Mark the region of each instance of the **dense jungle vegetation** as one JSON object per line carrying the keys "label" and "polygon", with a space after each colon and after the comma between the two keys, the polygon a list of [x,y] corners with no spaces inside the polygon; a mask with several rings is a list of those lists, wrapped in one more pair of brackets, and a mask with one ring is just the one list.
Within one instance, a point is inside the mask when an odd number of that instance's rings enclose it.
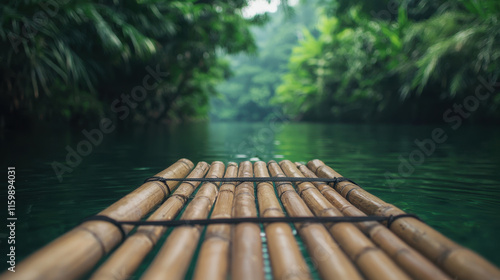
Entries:
{"label": "dense jungle vegetation", "polygon": [[121,1],[12,0],[2,3],[0,62],[0,125],[17,126],[37,122],[50,122],[82,125],[106,116],[127,123],[160,122],[178,120],[206,119],[212,105],[210,116],[215,120],[264,120],[271,111],[281,110],[292,120],[352,122],[390,122],[425,123],[443,121],[500,122],[498,86],[495,82],[499,72],[500,54],[500,2],[495,0],[434,0],[385,0],[363,1],[331,0],[303,1],[289,8],[285,0],[280,12],[245,18],[240,11],[250,3],[241,0],[221,1],[190,0],[186,1],[132,0]]}
{"label": "dense jungle vegetation", "polygon": [[94,121],[104,115],[121,119],[126,122],[159,122],[165,120],[201,118],[207,116],[209,97],[215,94],[214,87],[230,73],[227,62],[219,58],[221,53],[255,52],[255,43],[249,29],[249,25],[263,23],[265,16],[258,16],[248,19],[242,17],[240,10],[248,4],[243,0],[219,1],[189,0],[178,1],[134,0],[115,1],[107,0],[92,1],[86,0],[11,0],[3,2],[0,34],[2,38],[0,76],[1,81],[0,94],[1,118],[4,123],[20,123],[46,121],[76,124],[83,124]]}
{"label": "dense jungle vegetation", "polygon": [[378,121],[431,122],[453,117],[452,115],[444,116],[449,108],[453,108],[455,103],[465,107],[464,111],[477,111],[469,118],[479,120],[498,119],[498,107],[500,99],[498,88],[482,101],[483,105],[479,111],[475,102],[481,97],[475,97],[477,87],[485,80],[492,81],[498,75],[500,48],[500,26],[498,21],[500,2],[496,1],[400,1],[390,1],[384,6],[378,1],[346,1],[334,6],[333,15],[327,10],[322,13],[317,29],[320,34],[315,37],[306,29],[303,41],[294,49],[289,61],[289,72],[284,77],[284,82],[277,90],[276,101],[286,106],[286,110],[292,114],[315,120],[332,119],[343,121]]}

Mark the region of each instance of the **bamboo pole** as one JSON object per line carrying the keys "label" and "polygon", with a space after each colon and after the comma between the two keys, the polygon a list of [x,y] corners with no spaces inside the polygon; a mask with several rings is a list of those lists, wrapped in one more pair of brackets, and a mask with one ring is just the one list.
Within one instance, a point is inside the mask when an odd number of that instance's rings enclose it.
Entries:
{"label": "bamboo pole", "polygon": [[[365,234],[371,238],[373,242],[382,249],[402,268],[414,279],[422,280],[433,279],[437,280],[439,279],[444,280],[451,279],[446,274],[415,250],[409,246],[391,231],[389,229],[378,222],[372,221],[355,223]],[[355,207],[332,188],[323,182],[312,182],[324,197],[346,216],[365,216],[367,215]],[[304,165],[295,163],[304,176],[310,178],[318,178],[313,172]]]}
{"label": "bamboo pole", "polygon": [[[94,266],[100,259],[117,245],[123,239],[120,231],[115,225],[104,221],[88,221],[78,226],[55,240],[30,256],[18,265],[15,273],[4,273],[0,278],[5,279],[72,279],[80,277]],[[168,196],[166,186],[159,182],[148,182],[143,184],[138,188],[98,214],[118,220],[139,220]],[[155,175],[166,178],[177,178],[186,176],[193,167],[193,163],[186,159],[180,159],[168,168]],[[127,233],[134,227],[130,226],[124,226],[124,230]],[[179,182],[168,182],[172,189]]]}
{"label": "bamboo pole", "polygon": [[[274,279],[311,279],[310,272],[293,235],[290,225],[286,223],[270,223],[265,225],[265,230],[268,243],[270,258]],[[265,217],[285,217],[275,193],[274,188],[271,182],[263,182],[258,184],[257,189],[260,216]],[[259,161],[254,164],[255,177],[269,177],[265,162]]]}
{"label": "bamboo pole", "polygon": [[[368,279],[379,280],[395,280],[410,279],[394,262],[355,226],[351,223],[328,223],[327,227],[334,238]],[[341,217],[344,215],[330,203],[318,190],[311,182],[296,182],[297,191],[309,208],[313,211],[316,216],[331,217]],[[290,160],[282,160],[280,165],[285,174],[290,177],[294,177],[303,178],[304,176]]]}
{"label": "bamboo pole", "polygon": [[[128,279],[139,266],[143,260],[156,244],[159,239],[166,231],[168,227],[156,226],[140,226],[134,234],[126,239],[125,241],[90,278],[94,280],[103,279]],[[199,181],[185,181],[179,185],[173,194],[147,219],[148,221],[161,220],[170,220],[175,218],[184,205],[187,200],[200,183]],[[193,171],[186,178],[203,178],[208,171],[209,165],[205,162],[199,162]]]}
{"label": "bamboo pole", "polygon": [[[323,279],[362,279],[361,275],[338,245],[332,238],[324,226],[317,223],[297,223],[295,226],[306,245],[307,249]],[[276,187],[282,203],[289,215],[295,217],[300,217],[313,216],[313,214],[304,202],[295,191],[290,182],[277,182]],[[274,161],[270,161],[268,164],[269,171],[273,177],[285,177],[279,165]]]}
{"label": "bamboo pole", "polygon": [[[229,263],[229,251],[231,235],[231,226],[227,224],[214,224],[207,227],[205,234],[205,239],[202,245],[198,256],[198,260],[193,279],[196,280],[223,280],[227,278]],[[231,218],[231,212],[233,201],[236,182],[229,182],[221,185],[214,209],[210,218]],[[225,175],[226,178],[237,176],[238,165],[232,161],[228,165]]]}
{"label": "bamboo pole", "polygon": [[[178,280],[183,279],[190,263],[202,231],[202,227],[198,225],[188,225],[178,227],[173,230],[141,279],[161,279]],[[181,218],[182,220],[203,219],[207,218],[214,202],[218,192],[216,184],[207,182],[202,185],[192,201],[188,204]],[[219,161],[215,161],[211,165],[206,178],[219,178],[223,176],[225,165]]]}
{"label": "bamboo pole", "polygon": [[[254,280],[264,279],[263,259],[262,254],[262,248],[259,225],[254,223],[240,223],[233,227],[232,239],[231,266],[231,273],[232,279],[245,280]],[[236,218],[247,217],[257,217],[257,212],[255,203],[254,188],[253,183],[249,182],[241,182],[236,188],[232,211],[232,215]],[[240,162],[238,177],[253,177],[252,164],[248,161]]]}
{"label": "bamboo pole", "polygon": [[[459,279],[500,279],[500,270],[492,264],[474,252],[459,245],[424,223],[414,218],[409,217],[395,220],[391,226],[391,230],[397,235],[452,276]],[[368,215],[375,215],[388,217],[392,215],[396,215],[405,214],[405,212],[393,205],[389,204],[369,193],[357,185],[346,181],[340,182],[336,185],[336,190],[346,198],[350,202]],[[326,178],[343,177],[319,160],[313,160],[308,163],[308,167],[320,177]]]}

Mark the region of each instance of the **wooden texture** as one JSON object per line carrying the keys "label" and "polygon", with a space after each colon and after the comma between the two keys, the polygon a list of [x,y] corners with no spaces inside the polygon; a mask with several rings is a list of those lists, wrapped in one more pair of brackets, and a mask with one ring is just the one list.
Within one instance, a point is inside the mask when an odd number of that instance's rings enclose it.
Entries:
{"label": "wooden texture", "polygon": [[[161,235],[165,233],[168,227],[154,226],[140,226],[134,234],[128,237],[125,241],[90,278],[94,280],[101,279],[128,279],[139,266],[143,260],[156,244]],[[170,220],[175,218],[184,205],[187,200],[200,183],[199,181],[186,181],[181,183],[172,195],[147,219],[148,221],[161,220]],[[205,162],[199,162],[193,171],[186,178],[203,178],[208,171],[209,165]]]}
{"label": "wooden texture", "polygon": [[[423,256],[403,241],[385,226],[378,222],[372,221],[365,222],[355,223],[373,242],[383,250],[403,269],[414,279],[422,280],[433,279],[439,279],[443,280],[452,279]],[[312,182],[324,197],[346,216],[353,216],[360,217],[367,215],[355,207],[331,187],[322,182]],[[318,178],[314,173],[303,164],[295,163],[303,175],[308,178]]]}
{"label": "wooden texture", "polygon": [[[457,279],[500,279],[500,270],[480,256],[450,240],[418,219],[406,217],[395,220],[389,228],[378,222],[298,223],[294,225],[310,256],[314,267],[323,279],[417,280],[432,279],[444,280]],[[181,182],[167,181],[168,186],[158,181],[147,182],[98,214],[120,221],[138,221],[165,200],[147,220],[152,221],[173,220],[183,208],[182,220],[207,219],[213,209],[210,219],[253,217],[301,217],[382,216],[387,217],[405,214],[402,210],[374,196],[352,182],[344,181],[332,186],[319,182],[274,182],[269,181],[259,182],[255,191],[255,182],[227,182],[218,187],[220,182],[202,182],[186,180]],[[291,224],[279,222],[264,224],[264,234],[259,223],[244,223],[234,224],[212,224],[207,227],[197,260],[193,259],[203,228],[199,225],[182,225],[173,229],[141,279],[184,279],[189,266],[195,262],[194,280],[224,280],[228,279],[249,280],[261,280],[265,278],[262,238],[265,233],[273,279],[311,279],[311,273],[296,241]],[[123,240],[120,230],[110,222],[88,220],[33,254],[16,266],[16,273],[6,272],[0,275],[0,279],[77,279],[85,275],[107,254]],[[168,229],[163,226],[139,226],[91,277],[95,280],[129,278]],[[248,161],[229,164],[224,177],[260,178],[276,177],[311,178],[333,178],[342,176],[319,160],[311,160],[307,166],[285,160],[279,164],[271,160],[267,167],[261,160],[253,165]],[[192,161],[181,159],[155,176],[166,178],[183,178],[189,173],[188,178],[222,178],[225,167],[221,161],[210,164],[199,162],[193,171]],[[126,224],[123,228],[127,235],[134,227]],[[190,203],[185,204],[199,186],[198,191]]]}
{"label": "wooden texture", "polygon": [[[240,223],[233,227],[232,239],[231,266],[231,275],[232,279],[245,280],[259,280],[264,279],[264,268],[262,246],[260,234],[260,225],[253,223]],[[250,182],[241,182],[236,188],[232,211],[232,216],[237,218],[244,217],[257,217],[257,212],[254,193],[254,184]],[[240,162],[238,177],[253,177],[253,171],[252,164],[248,161]]]}
{"label": "wooden texture", "polygon": [[[474,252],[459,245],[424,223],[414,218],[409,217],[398,219],[392,223],[391,230],[402,239],[444,270],[453,277],[459,279],[500,279],[500,270],[492,264]],[[357,185],[346,181],[337,184],[336,190],[351,203],[368,215],[375,215],[388,217],[392,215],[396,215],[405,214],[405,212],[393,205],[389,204],[369,193]],[[312,160],[307,164],[310,169],[316,173],[318,177],[327,178],[342,177],[342,176],[319,160]]]}
{"label": "wooden texture", "polygon": [[[4,273],[0,279],[60,279],[64,280],[78,278],[91,269],[100,259],[114,248],[122,240],[122,236],[118,228],[110,223],[102,221],[88,221],[78,226],[55,240],[30,256],[18,265],[15,273]],[[139,220],[165,199],[168,195],[165,185],[159,182],[148,182],[143,184],[138,188],[98,214],[118,220]],[[186,159],[180,159],[168,168],[155,175],[166,178],[184,178],[193,167],[193,163]],[[127,233],[134,227],[130,226],[124,226],[124,230]],[[169,185],[174,187],[179,183],[170,181]]]}
{"label": "wooden texture", "polygon": [[[193,279],[198,280],[225,280],[228,274],[230,253],[231,225],[223,224],[214,224],[208,226],[205,233],[205,239],[200,249]],[[231,218],[231,214],[236,182],[229,182],[221,185],[218,197],[212,213],[211,218]],[[235,162],[229,162],[225,175],[226,178],[237,177],[238,166]]]}
{"label": "wooden texture", "polygon": [[[267,239],[272,271],[274,279],[311,279],[310,272],[297,244],[290,225],[286,223],[270,223],[264,225]],[[258,184],[257,189],[260,217],[285,217],[275,193],[272,182],[263,182]],[[259,161],[254,164],[254,169],[255,177],[269,177],[265,162]]]}
{"label": "wooden texture", "polygon": [[[196,225],[187,225],[178,227],[173,230],[141,279],[165,279],[178,280],[183,279],[193,256],[203,227]],[[217,183],[205,182],[199,189],[192,201],[186,207],[181,219],[185,220],[198,219],[205,219],[207,218],[218,193]],[[223,162],[217,161],[212,163],[210,168],[206,176],[208,178],[221,178],[224,172],[225,167]]]}
{"label": "wooden texture", "polygon": [[[352,223],[331,223],[326,225],[330,232],[334,238],[349,256],[351,260],[363,273],[368,279],[377,280],[399,280],[410,279],[396,264]],[[344,215],[330,203],[318,190],[312,183],[308,182],[297,183],[297,191],[309,208],[313,211],[316,216],[329,217],[341,217]],[[281,168],[288,177],[295,177],[302,178],[304,176],[290,160],[284,160],[280,162]]]}
{"label": "wooden texture", "polygon": [[[355,267],[338,245],[332,238],[326,229],[322,224],[314,223],[299,223],[295,225],[306,246],[309,253],[312,257],[315,265],[323,279],[363,279]],[[286,210],[289,216],[302,217],[313,216],[313,214],[304,202],[296,192],[290,182],[276,182],[276,187],[282,203]],[[285,177],[279,165],[274,161],[270,161],[268,165],[269,171],[273,177]]]}

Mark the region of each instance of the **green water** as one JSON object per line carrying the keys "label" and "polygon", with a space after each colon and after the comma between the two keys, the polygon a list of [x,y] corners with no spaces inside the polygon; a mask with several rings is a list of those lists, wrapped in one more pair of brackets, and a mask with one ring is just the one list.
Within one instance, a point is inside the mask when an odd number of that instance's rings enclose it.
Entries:
{"label": "green water", "polygon": [[[105,135],[101,144],[94,146],[91,151],[71,173],[64,174],[62,183],[57,179],[51,165],[54,161],[65,163],[66,146],[76,148],[78,143],[85,139],[80,131],[41,129],[23,133],[3,132],[0,136],[2,167],[7,181],[7,166],[16,166],[16,215],[18,219],[16,231],[16,257],[20,260],[78,224],[79,220],[100,211],[140,185],[144,179],[162,170],[181,157],[189,158],[194,162],[202,160],[209,162],[216,160],[227,161],[286,159],[305,162],[315,158],[321,159],[344,176],[354,180],[370,192],[408,212],[417,214],[430,225],[457,242],[478,252],[494,263],[500,266],[500,239],[498,235],[500,227],[500,132],[497,127],[460,127],[456,132],[445,126],[441,126],[447,134],[447,140],[436,146],[435,152],[421,159],[417,157],[412,170],[389,185],[385,174],[398,175],[399,155],[407,159],[417,147],[413,141],[431,137],[432,130],[438,126],[347,125],[307,124],[282,124],[270,122],[257,124],[227,123],[208,123],[159,127],[143,127],[139,129],[115,131]],[[6,230],[3,226],[0,237],[1,256],[7,253]],[[0,200],[6,205],[6,186]]]}

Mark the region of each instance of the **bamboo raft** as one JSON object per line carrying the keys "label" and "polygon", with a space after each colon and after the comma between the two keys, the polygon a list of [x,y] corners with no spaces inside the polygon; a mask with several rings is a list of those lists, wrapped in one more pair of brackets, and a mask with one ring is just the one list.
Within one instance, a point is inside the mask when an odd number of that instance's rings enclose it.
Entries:
{"label": "bamboo raft", "polygon": [[[347,179],[319,160],[313,160],[304,165],[284,160],[280,162],[246,162],[224,164],[218,161],[212,163],[200,162],[196,165],[186,159],[180,159],[132,192],[99,213],[97,218],[87,220],[27,258],[18,265],[15,273],[3,272],[0,279],[75,279],[85,277],[92,279],[127,279],[133,276],[143,261],[156,246],[160,249],[140,279],[185,279],[189,266],[195,263],[192,279],[265,279],[265,250],[268,255],[273,279],[312,279],[316,274],[323,279],[500,279],[500,270],[476,253],[457,244],[416,218],[372,195],[352,181]],[[163,221],[179,221],[162,244],[157,244],[167,231]],[[304,244],[306,253],[301,251],[298,240]],[[294,223],[286,222],[286,217],[293,219]],[[227,219],[240,220],[229,223]],[[259,218],[267,222],[256,222]]]}

